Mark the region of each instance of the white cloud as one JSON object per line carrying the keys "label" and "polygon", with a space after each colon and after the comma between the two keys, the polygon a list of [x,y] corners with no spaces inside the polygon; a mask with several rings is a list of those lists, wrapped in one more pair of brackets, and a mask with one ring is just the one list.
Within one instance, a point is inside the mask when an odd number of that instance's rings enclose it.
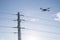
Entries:
{"label": "white cloud", "polygon": [[55,14],[55,19],[53,20],[60,21],[60,12],[59,12]]}
{"label": "white cloud", "polygon": [[32,18],[34,19],[30,19],[30,21],[34,22],[38,22],[40,20],[36,18]]}
{"label": "white cloud", "polygon": [[32,19],[29,21],[36,21],[36,19]]}

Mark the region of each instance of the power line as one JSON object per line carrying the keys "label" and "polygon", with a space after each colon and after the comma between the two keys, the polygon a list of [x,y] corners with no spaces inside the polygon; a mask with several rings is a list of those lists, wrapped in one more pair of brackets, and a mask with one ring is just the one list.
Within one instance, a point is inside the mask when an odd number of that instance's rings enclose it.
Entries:
{"label": "power line", "polygon": [[20,32],[22,31],[19,31],[21,29],[25,29],[34,31],[41,32],[49,33],[56,34],[60,34],[60,33],[52,32],[45,31],[39,30],[32,29],[26,28],[21,28],[20,25],[21,20],[20,17],[21,15],[19,13],[19,11],[17,15],[18,15],[18,21],[17,19],[18,23],[18,27],[17,27],[19,30],[18,31],[19,36],[18,34],[18,40],[21,40],[21,33]]}
{"label": "power line", "polygon": [[[24,16],[28,18],[36,18],[41,20],[42,19],[46,21],[47,20],[47,21],[52,21],[52,20],[48,20],[48,18],[39,17],[39,18],[36,17]],[[16,15],[16,11],[11,13],[11,11],[9,12],[9,11],[2,11],[2,12],[4,12],[4,14],[11,14],[11,15]],[[3,14],[3,13],[0,13]],[[1,11],[0,11],[1,12]],[[14,13],[15,13],[15,14]],[[54,21],[55,22],[55,21]]]}
{"label": "power line", "polygon": [[17,26],[4,26],[0,25],[0,28],[17,28]]}
{"label": "power line", "polygon": [[[3,14],[14,15],[16,15],[17,10],[10,10],[12,11],[8,10],[0,10],[0,13]],[[22,13],[22,10],[20,8],[21,11],[20,12]]]}
{"label": "power line", "polygon": [[22,27],[24,28],[21,29],[25,29],[35,31],[40,32],[49,33],[56,34],[60,34],[60,33],[55,32],[51,32],[47,31],[39,30],[27,28]]}
{"label": "power line", "polygon": [[0,32],[1,33],[14,33],[12,32]]}
{"label": "power line", "polygon": [[[21,29],[32,30],[30,31],[42,32],[47,33],[56,34],[60,34],[60,33],[55,32],[51,32],[42,30],[38,30],[29,28],[21,27]],[[15,26],[15,28],[16,28],[16,27]]]}
{"label": "power line", "polygon": [[0,11],[1,15],[2,14],[12,15],[17,12],[15,11],[16,12],[10,11],[2,10],[4,11]]}
{"label": "power line", "polygon": [[[33,21],[29,21],[28,19],[24,21],[31,22],[35,24],[37,24],[40,25],[41,24],[41,25],[47,25],[47,26],[50,25],[50,27],[56,27],[56,28],[60,28],[59,25],[53,24],[54,22],[49,22],[49,23],[42,23],[45,22],[44,20],[43,22],[37,22],[37,23],[35,23],[35,21],[33,22]],[[39,21],[41,21],[40,18]],[[47,20],[46,20],[47,21]]]}
{"label": "power line", "polygon": [[[36,17],[25,16],[23,17],[32,18],[42,19],[43,17],[38,18]],[[5,13],[4,11],[4,14],[16,15],[16,13],[14,14],[9,12]],[[49,19],[44,18],[43,21],[44,19],[47,20]],[[3,14],[2,12],[1,14]],[[51,20],[49,20],[49,21],[50,21]]]}
{"label": "power line", "polygon": [[[25,29],[35,31],[40,32],[49,33],[56,34],[60,34],[60,33],[52,32],[42,30],[38,30],[29,28],[22,27],[19,29]],[[0,26],[0,27],[7,28],[17,28],[19,27],[14,27],[4,26]]]}
{"label": "power line", "polygon": [[[35,17],[25,16],[24,17],[32,19],[32,18],[35,19],[43,20],[44,22],[44,20],[47,21],[51,21],[52,22],[54,20],[50,20],[47,18],[39,17]],[[54,22],[56,22],[55,20]]]}

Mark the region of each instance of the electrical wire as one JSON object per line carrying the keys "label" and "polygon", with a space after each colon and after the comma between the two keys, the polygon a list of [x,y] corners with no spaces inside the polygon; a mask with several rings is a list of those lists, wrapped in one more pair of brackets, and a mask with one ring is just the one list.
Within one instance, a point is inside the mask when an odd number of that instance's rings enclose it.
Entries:
{"label": "electrical wire", "polygon": [[[36,30],[37,29],[25,28],[25,27],[21,27],[21,29],[27,29],[27,30],[37,31],[37,32],[52,33],[52,34],[60,34],[60,33],[56,33],[56,32],[49,32],[50,31]],[[17,28],[17,27],[8,27],[8,26],[6,28]],[[1,26],[0,26],[1,27]],[[5,28],[5,27],[4,28]]]}
{"label": "electrical wire", "polygon": [[[39,32],[48,33],[55,34],[59,34],[60,36],[60,33],[53,32],[45,31],[33,29],[21,27],[21,29],[29,30]],[[10,33],[16,34],[18,32],[0,32],[0,34],[2,33],[6,33],[4,34],[9,33],[12,34]],[[52,39],[50,38],[54,39],[58,39],[60,38],[55,38],[49,37],[41,36],[45,38],[49,38]],[[12,28],[14,28],[13,26]],[[7,25],[7,27],[8,27],[8,26]]]}
{"label": "electrical wire", "polygon": [[[53,32],[43,31],[39,31],[42,32],[53,33],[55,32]],[[56,34],[60,34],[60,33],[54,33]],[[28,30],[32,30],[34,29],[30,29]],[[33,18],[32,16],[31,18]],[[27,16],[26,15],[26,17],[27,17]],[[40,19],[40,18],[39,17],[39,19]],[[41,19],[42,19],[42,18],[41,17]],[[47,19],[46,18],[46,20],[47,20]]]}
{"label": "electrical wire", "polygon": [[33,29],[27,28],[21,28],[24,29],[35,31],[40,32],[49,33],[56,34],[60,34],[60,33],[52,32],[40,30]]}
{"label": "electrical wire", "polygon": [[[44,19],[43,18],[43,17],[38,18],[36,17],[25,16],[23,17],[32,18],[42,19],[48,20],[49,19],[45,18]],[[17,15],[17,13],[15,14],[9,12],[5,13],[4,11],[4,14],[16,15]],[[2,12],[1,14],[3,14]],[[50,19],[49,21],[51,21]]]}
{"label": "electrical wire", "polygon": [[1,26],[0,24],[0,28],[12,28],[14,26]]}
{"label": "electrical wire", "polygon": [[16,12],[8,11],[4,10],[6,11],[2,10],[4,11],[0,11],[1,14],[11,15],[15,15]]}
{"label": "electrical wire", "polygon": [[[21,29],[25,29],[35,31],[40,32],[49,33],[56,34],[60,34],[60,33],[52,32],[40,30],[38,30],[27,28],[21,27]],[[1,27],[6,28],[13,28],[15,27],[4,26],[0,26],[1,29]],[[16,26],[15,28],[17,28]]]}
{"label": "electrical wire", "polygon": [[[41,20],[50,21],[52,22],[52,20],[50,20],[47,18],[40,17],[36,17],[24,16],[24,17],[32,19],[32,18]],[[56,22],[55,20],[54,22]]]}

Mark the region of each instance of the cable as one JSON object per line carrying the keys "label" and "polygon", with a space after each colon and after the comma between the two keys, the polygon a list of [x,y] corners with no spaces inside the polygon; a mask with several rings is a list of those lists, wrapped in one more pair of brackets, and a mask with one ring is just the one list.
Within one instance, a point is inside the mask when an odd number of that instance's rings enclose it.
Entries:
{"label": "cable", "polygon": [[14,26],[1,26],[0,24],[0,28],[12,28]]}
{"label": "cable", "polygon": [[8,11],[4,10],[6,11],[0,11],[1,14],[4,14],[13,15],[17,12]]}
{"label": "cable", "polygon": [[[34,17],[26,16],[24,17],[30,18],[34,18],[41,19],[49,21],[53,21],[51,20],[46,19],[48,18],[39,17],[41,18]],[[2,13],[1,14],[5,13],[3,14],[6,14],[16,15],[16,11],[15,10],[15,14],[13,14],[14,12],[11,13],[11,10],[10,12],[8,11],[0,11],[0,12],[4,12]],[[54,20],[54,22],[55,22],[55,21]]]}
{"label": "cable", "polygon": [[[21,27],[21,29],[25,29],[35,31],[39,32],[43,32],[55,34],[60,34],[60,33],[52,32],[46,31],[38,30],[27,28]],[[0,27],[9,28],[16,28],[18,27],[14,27],[4,26],[0,26]]]}
{"label": "cable", "polygon": [[59,25],[51,24],[40,22],[36,22],[38,23],[27,20],[24,20],[29,23],[31,23],[37,25],[42,25],[50,27],[59,28],[60,28],[60,26]]}
{"label": "cable", "polygon": [[[15,14],[5,11],[4,14],[16,15],[17,14]],[[42,19],[43,17],[38,18],[36,17],[24,16],[28,18],[33,18]],[[45,20],[48,20],[48,19],[45,18]],[[1,14],[3,14],[2,12]],[[44,20],[44,19],[43,18],[43,20]],[[50,21],[51,20],[49,20],[49,21]]]}
{"label": "cable", "polygon": [[24,29],[35,31],[40,32],[49,33],[56,34],[60,34],[60,33],[52,32],[40,30],[31,29],[27,28],[21,28]]}
{"label": "cable", "polygon": [[[48,20],[47,21],[51,21],[53,20],[49,20],[47,19],[49,18],[37,17],[33,17],[29,16],[24,16],[24,17],[33,19],[31,18],[33,18],[41,20],[46,20],[44,21]],[[54,20],[54,22],[55,22],[55,21]]]}
{"label": "cable", "polygon": [[[48,19],[43,19],[43,22],[37,23],[35,23],[40,25],[40,24],[43,24],[43,25],[50,25],[53,26],[53,27],[57,25],[51,23],[54,23],[55,21],[54,22],[52,20],[48,20]],[[38,19],[38,21],[41,21],[42,20],[41,16],[40,18],[36,18],[36,17],[24,16],[31,19],[33,18],[34,19],[35,18],[35,19]],[[27,22],[32,22],[32,21],[29,21],[28,19],[24,21],[27,21]],[[48,23],[43,23],[43,22],[48,22],[51,21],[49,24]],[[33,22],[35,24],[34,22]],[[58,25],[57,26],[58,26]],[[56,27],[57,28],[57,27]],[[59,28],[59,27],[58,28]]]}
{"label": "cable", "polygon": [[[0,13],[3,14],[3,13],[6,14],[12,15],[16,15],[17,11],[18,10],[14,11],[16,10],[8,11],[10,10],[6,11],[8,10],[0,10]],[[22,10],[20,8],[20,13],[22,13]]]}
{"label": "cable", "polygon": [[13,32],[0,32],[1,33],[15,33]]}

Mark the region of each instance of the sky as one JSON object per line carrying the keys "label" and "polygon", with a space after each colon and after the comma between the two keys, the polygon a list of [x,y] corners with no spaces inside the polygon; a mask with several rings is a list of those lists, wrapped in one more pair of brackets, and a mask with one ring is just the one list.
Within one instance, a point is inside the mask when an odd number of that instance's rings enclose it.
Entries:
{"label": "sky", "polygon": [[[16,20],[17,20],[17,15],[16,15],[19,11],[20,13],[20,14],[24,15],[24,16],[20,18],[26,20],[21,22],[21,27],[27,28],[25,29],[21,29],[21,40],[60,40],[60,0],[0,0],[0,40],[18,40],[18,38],[17,33],[15,33],[13,32],[17,32],[17,28],[11,28],[13,27],[17,27],[17,21],[13,21]],[[45,12],[39,9],[42,8],[51,8],[49,10],[51,11],[45,11]]]}

